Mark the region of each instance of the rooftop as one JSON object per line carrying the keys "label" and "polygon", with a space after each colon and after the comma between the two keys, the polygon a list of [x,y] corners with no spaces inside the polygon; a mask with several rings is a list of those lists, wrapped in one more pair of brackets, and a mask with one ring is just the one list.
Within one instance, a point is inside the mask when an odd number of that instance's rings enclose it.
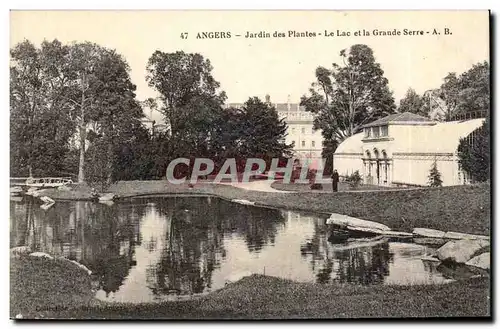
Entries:
{"label": "rooftop", "polygon": [[[275,107],[277,112],[305,112],[305,107],[297,103],[271,103],[269,104]],[[244,106],[244,103],[229,103],[224,106],[227,108],[231,107],[240,108]]]}
{"label": "rooftop", "polygon": [[428,118],[409,112],[405,112],[401,113],[398,113],[386,116],[375,121],[365,125],[364,127],[370,127],[391,124],[434,124],[434,122]]}

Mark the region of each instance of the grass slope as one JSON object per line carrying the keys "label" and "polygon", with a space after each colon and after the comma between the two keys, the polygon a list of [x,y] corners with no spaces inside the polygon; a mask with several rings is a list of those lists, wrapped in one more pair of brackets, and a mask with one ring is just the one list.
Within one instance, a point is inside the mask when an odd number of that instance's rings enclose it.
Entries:
{"label": "grass slope", "polygon": [[489,282],[485,278],[436,286],[387,286],[365,287],[345,285],[325,285],[305,283],[298,283],[278,278],[259,275],[252,275],[197,300],[170,302],[155,304],[113,304],[101,302],[86,303],[78,307],[70,304],[66,307],[47,305],[45,310],[25,315],[25,318],[34,317],[42,318],[115,319],[274,319],[352,318],[435,317],[486,317],[490,316],[489,291]]}

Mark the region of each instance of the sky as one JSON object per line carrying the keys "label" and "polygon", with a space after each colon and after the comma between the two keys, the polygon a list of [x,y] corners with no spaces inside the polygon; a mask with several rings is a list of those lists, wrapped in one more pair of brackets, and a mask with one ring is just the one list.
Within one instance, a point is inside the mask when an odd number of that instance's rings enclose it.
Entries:
{"label": "sky", "polygon": [[[131,68],[131,79],[137,86],[137,96],[139,100],[157,96],[156,92],[148,86],[145,80],[147,61],[154,51],[172,52],[180,51],[200,53],[212,63],[214,76],[228,96],[228,103],[243,102],[252,96],[264,97],[269,93],[272,102],[299,102],[301,96],[307,93],[311,83],[315,80],[314,73],[318,66],[331,67],[332,63],[340,63],[340,51],[355,44],[366,44],[373,49],[376,61],[380,63],[397,103],[410,87],[421,93],[440,86],[444,77],[450,72],[462,73],[477,63],[489,59],[489,19],[487,11],[264,11],[151,11],[12,11],[10,15],[10,47],[26,38],[38,45],[45,39],[52,40],[56,38],[64,43],[90,41],[116,50],[124,56]],[[262,31],[272,34],[276,31],[287,34],[291,31],[316,33],[317,37],[293,38],[244,38],[248,31],[256,34]],[[431,31],[423,35],[376,36],[372,33],[375,29],[382,31],[399,30],[403,35],[403,29]],[[231,32],[232,38],[208,39],[196,39],[197,32]],[[350,36],[324,37],[325,32],[337,34],[337,30],[351,33]],[[367,36],[353,36],[354,32],[365,29],[373,35]],[[444,28],[448,28],[452,35],[444,35]],[[431,35],[435,27],[441,35]],[[187,33],[187,39],[181,38],[181,33]]]}

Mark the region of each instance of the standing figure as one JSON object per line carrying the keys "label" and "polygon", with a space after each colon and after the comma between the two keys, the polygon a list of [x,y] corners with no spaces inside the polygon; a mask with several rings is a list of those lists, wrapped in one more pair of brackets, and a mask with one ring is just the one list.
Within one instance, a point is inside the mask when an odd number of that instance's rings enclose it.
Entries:
{"label": "standing figure", "polygon": [[332,186],[333,192],[337,192],[338,190],[339,175],[337,171],[338,170],[334,170],[334,171],[331,178],[332,180]]}

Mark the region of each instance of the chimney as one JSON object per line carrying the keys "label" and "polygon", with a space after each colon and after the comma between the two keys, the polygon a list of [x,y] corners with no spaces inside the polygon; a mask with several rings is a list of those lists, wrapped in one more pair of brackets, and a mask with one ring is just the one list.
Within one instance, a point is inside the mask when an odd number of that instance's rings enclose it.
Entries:
{"label": "chimney", "polygon": [[289,94],[287,97],[287,106],[289,112],[291,108],[291,98]]}

